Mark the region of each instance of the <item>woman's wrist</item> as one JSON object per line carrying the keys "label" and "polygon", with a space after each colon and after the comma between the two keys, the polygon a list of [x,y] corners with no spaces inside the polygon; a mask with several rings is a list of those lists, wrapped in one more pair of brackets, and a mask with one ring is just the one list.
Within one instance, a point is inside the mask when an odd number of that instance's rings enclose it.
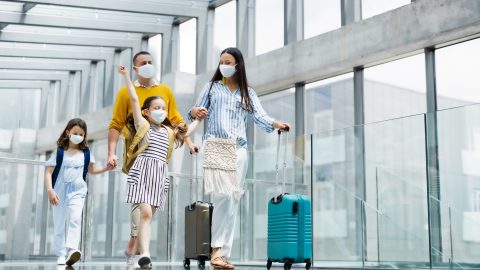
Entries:
{"label": "woman's wrist", "polygon": [[192,107],[189,112],[189,115],[194,119],[196,119],[194,111],[195,109],[195,107]]}

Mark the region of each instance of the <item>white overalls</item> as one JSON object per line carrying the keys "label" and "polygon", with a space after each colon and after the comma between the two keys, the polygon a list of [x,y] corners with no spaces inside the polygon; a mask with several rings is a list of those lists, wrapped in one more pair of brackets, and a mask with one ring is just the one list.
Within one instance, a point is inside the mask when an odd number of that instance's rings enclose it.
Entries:
{"label": "white overalls", "polygon": [[[78,249],[81,235],[82,212],[87,191],[87,185],[83,178],[84,160],[84,154],[81,152],[71,155],[65,151],[62,164],[53,190],[57,193],[59,200],[59,205],[52,206],[53,210],[54,235],[55,251],[56,256],[66,256],[69,249]],[[47,161],[46,166],[56,166],[56,155],[52,155],[52,157]],[[90,153],[90,164],[95,162],[93,155]]]}

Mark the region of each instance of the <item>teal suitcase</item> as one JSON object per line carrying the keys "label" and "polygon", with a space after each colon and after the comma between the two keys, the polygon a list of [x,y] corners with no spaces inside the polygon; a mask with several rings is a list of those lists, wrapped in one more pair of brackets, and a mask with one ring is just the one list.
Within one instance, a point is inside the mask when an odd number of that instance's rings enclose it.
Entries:
{"label": "teal suitcase", "polygon": [[[312,230],[311,207],[311,201],[306,195],[284,193],[285,188],[286,146],[285,147],[283,169],[283,186],[281,195],[275,197],[270,200],[268,204],[268,218],[267,263],[267,270],[271,267],[273,262],[277,262],[284,263],[284,270],[290,269],[293,263],[305,263],[308,270],[311,266],[312,258]],[[278,159],[280,147],[280,131],[277,147],[276,172],[276,186],[278,186]],[[288,134],[286,140],[288,141]]]}
{"label": "teal suitcase", "polygon": [[312,231],[310,199],[304,195],[294,194],[284,194],[269,200],[268,211],[268,238],[267,253],[268,257],[267,264],[269,270],[273,262],[277,262],[284,263],[284,269],[290,269],[293,263],[306,263],[307,270],[311,267],[312,251]]}

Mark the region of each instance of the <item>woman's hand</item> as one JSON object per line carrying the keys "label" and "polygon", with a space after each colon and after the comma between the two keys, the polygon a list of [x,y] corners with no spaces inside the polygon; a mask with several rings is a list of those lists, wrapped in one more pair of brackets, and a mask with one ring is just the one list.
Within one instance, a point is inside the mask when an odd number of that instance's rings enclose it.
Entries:
{"label": "woman's hand", "polygon": [[50,204],[54,205],[52,206],[57,206],[59,203],[59,199],[57,194],[53,189],[49,189],[48,192],[48,196]]}
{"label": "woman's hand", "polygon": [[284,132],[289,131],[290,127],[290,124],[281,121],[275,120],[273,123],[273,128],[278,129],[282,132]]}
{"label": "woman's hand", "polygon": [[123,65],[119,65],[118,70],[118,72],[122,75],[128,75],[128,71],[126,67]]}
{"label": "woman's hand", "polygon": [[190,113],[194,118],[199,120],[200,121],[204,119],[208,114],[208,109],[204,107],[193,107],[190,112]]}

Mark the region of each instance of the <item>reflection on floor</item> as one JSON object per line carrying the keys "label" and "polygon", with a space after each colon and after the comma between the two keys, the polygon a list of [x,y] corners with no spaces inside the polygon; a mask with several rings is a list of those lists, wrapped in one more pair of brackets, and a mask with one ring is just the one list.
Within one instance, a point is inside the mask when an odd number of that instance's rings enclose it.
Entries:
{"label": "reflection on floor", "polygon": [[[92,262],[78,263],[71,267],[58,266],[53,259],[52,261],[6,261],[0,263],[0,270],[139,270],[140,268],[131,267],[127,266],[125,262],[121,261],[107,262]],[[154,261],[153,264],[152,270],[184,270],[184,267],[179,263],[171,264],[173,263],[163,263]],[[249,269],[256,270],[266,269],[266,266],[248,266],[236,265],[236,270],[245,270]],[[192,263],[190,270],[200,270],[202,269],[197,267],[196,263]],[[204,270],[213,270],[208,261]],[[272,267],[272,269],[282,269],[281,267]]]}

